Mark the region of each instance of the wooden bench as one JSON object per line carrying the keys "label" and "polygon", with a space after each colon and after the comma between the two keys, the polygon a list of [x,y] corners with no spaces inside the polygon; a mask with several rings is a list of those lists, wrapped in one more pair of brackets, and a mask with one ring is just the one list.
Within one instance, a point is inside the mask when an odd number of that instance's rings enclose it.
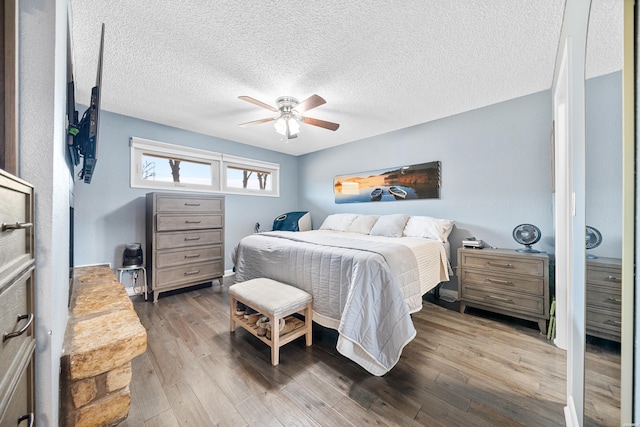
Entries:
{"label": "wooden bench", "polygon": [[[230,331],[234,333],[236,325],[241,326],[266,344],[271,348],[271,358],[273,367],[279,364],[279,348],[284,345],[301,336],[306,335],[306,346],[312,346],[312,299],[311,295],[302,290],[268,278],[258,278],[235,284],[229,287],[230,305]],[[279,328],[272,328],[271,339],[258,335],[258,325],[249,323],[242,315],[236,315],[236,309],[237,301],[268,317],[271,325],[280,325],[280,319],[285,319],[285,322],[294,322],[295,326],[293,330],[282,337],[276,332]],[[296,317],[290,315],[298,312],[304,315],[304,322]]]}

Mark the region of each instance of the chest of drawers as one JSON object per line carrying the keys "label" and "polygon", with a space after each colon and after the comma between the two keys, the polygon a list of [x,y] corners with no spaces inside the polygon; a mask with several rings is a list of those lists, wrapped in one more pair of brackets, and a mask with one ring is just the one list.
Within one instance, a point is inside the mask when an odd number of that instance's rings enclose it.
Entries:
{"label": "chest of drawers", "polygon": [[463,314],[467,306],[471,306],[489,311],[537,322],[541,332],[546,333],[546,322],[549,318],[549,262],[548,255],[544,253],[519,253],[514,250],[496,249],[473,249],[459,248],[458,253],[458,262],[459,274],[458,281],[460,305],[460,310]]}
{"label": "chest of drawers", "polygon": [[34,253],[34,192],[30,185],[0,170],[0,333],[2,337],[0,343],[0,426],[18,425],[21,420],[33,420],[35,409],[34,399],[35,387],[34,355],[35,351],[35,324],[34,277],[35,262]]}
{"label": "chest of drawers", "polygon": [[163,292],[209,282],[218,278],[221,285],[224,272],[224,196],[166,193],[148,193],[146,197],[146,237],[148,285],[153,292],[154,303],[158,301],[158,295]]}
{"label": "chest of drawers", "polygon": [[614,258],[587,259],[586,266],[586,333],[593,336],[619,342],[621,338],[621,260]]}

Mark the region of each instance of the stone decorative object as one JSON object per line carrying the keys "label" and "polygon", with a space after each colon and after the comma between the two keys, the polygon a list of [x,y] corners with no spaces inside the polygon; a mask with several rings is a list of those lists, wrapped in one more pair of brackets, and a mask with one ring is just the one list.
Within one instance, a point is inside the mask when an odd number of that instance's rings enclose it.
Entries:
{"label": "stone decorative object", "polygon": [[131,360],[146,350],[147,334],[138,317],[123,285],[117,281],[114,272],[106,266],[76,268],[74,272],[68,320],[65,336],[64,350],[61,360],[61,402],[60,425],[73,427],[90,426],[115,426],[127,417],[130,405]]}

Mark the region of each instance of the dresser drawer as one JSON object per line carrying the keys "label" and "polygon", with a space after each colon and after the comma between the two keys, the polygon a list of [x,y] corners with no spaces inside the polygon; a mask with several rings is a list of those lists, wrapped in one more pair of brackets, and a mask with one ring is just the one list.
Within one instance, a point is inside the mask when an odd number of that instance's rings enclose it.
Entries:
{"label": "dresser drawer", "polygon": [[[23,369],[11,395],[3,396],[9,401],[3,414],[1,407],[0,409],[0,426],[6,426],[27,427],[29,424],[29,416],[34,417],[33,392],[31,386],[33,379],[32,367],[33,361],[31,358],[29,366]],[[11,390],[5,390],[8,392]]]}
{"label": "dresser drawer", "polygon": [[205,196],[196,196],[168,194],[166,195],[159,194],[157,198],[156,212],[161,213],[168,212],[191,213],[200,213],[223,212],[224,208],[224,199],[217,197],[208,198]]}
{"label": "dresser drawer", "polygon": [[[33,267],[31,267],[13,282],[4,288],[0,290],[0,332],[2,336],[0,344],[0,381],[5,381],[8,373],[16,369],[15,362],[24,359],[24,354],[29,351],[33,344],[34,339],[33,328],[33,274]],[[0,388],[6,386],[2,384]]]}
{"label": "dresser drawer", "polygon": [[161,214],[158,214],[156,218],[156,231],[194,230],[197,229],[220,228],[224,226],[224,218],[222,214],[208,215]]}
{"label": "dresser drawer", "polygon": [[617,336],[619,341],[619,339],[621,332],[621,316],[619,312],[615,312],[597,307],[587,305],[585,314],[586,320],[587,333],[599,336],[601,336],[593,332],[603,332]]}
{"label": "dresser drawer", "polygon": [[621,311],[621,292],[620,288],[613,291],[604,287],[592,286],[588,285],[586,292],[586,304],[589,305],[619,312]]}
{"label": "dresser drawer", "polygon": [[154,289],[192,281],[196,285],[200,280],[202,283],[223,276],[223,267],[222,260],[215,261],[186,265],[176,268],[160,269],[157,271]]}
{"label": "dresser drawer", "polygon": [[513,294],[498,292],[492,290],[484,287],[477,287],[463,283],[462,290],[462,296],[466,301],[473,302],[480,305],[486,305],[492,307],[498,307],[503,309],[510,310],[520,313],[529,313],[534,315],[545,316],[544,298],[518,294]]}
{"label": "dresser drawer", "polygon": [[472,283],[506,291],[516,291],[523,292],[534,295],[544,295],[544,281],[542,278],[530,277],[522,277],[511,275],[488,274],[483,271],[477,271],[470,269],[466,269],[462,271],[461,280],[466,283]]}
{"label": "dresser drawer", "polygon": [[462,253],[461,260],[461,265],[466,268],[480,268],[486,271],[496,272],[501,274],[506,273],[513,273],[518,274],[531,275],[540,277],[544,277],[544,261],[536,259],[511,258],[507,256],[484,256],[478,253]]}
{"label": "dresser drawer", "polygon": [[586,280],[588,284],[595,284],[608,287],[620,289],[621,285],[621,270],[619,269],[588,267],[586,273]]}
{"label": "dresser drawer", "polygon": [[24,269],[33,257],[33,243],[32,206],[31,187],[8,179],[5,175],[0,175],[0,213],[0,283],[15,271]]}
{"label": "dresser drawer", "polygon": [[179,248],[200,245],[206,245],[221,244],[223,240],[223,230],[204,230],[203,231],[175,232],[157,233],[157,245],[156,249],[160,250],[165,249]]}
{"label": "dresser drawer", "polygon": [[156,263],[157,268],[163,268],[183,265],[189,263],[197,263],[219,259],[223,258],[223,250],[222,245],[218,245],[214,246],[197,247],[179,250],[164,250],[157,253]]}

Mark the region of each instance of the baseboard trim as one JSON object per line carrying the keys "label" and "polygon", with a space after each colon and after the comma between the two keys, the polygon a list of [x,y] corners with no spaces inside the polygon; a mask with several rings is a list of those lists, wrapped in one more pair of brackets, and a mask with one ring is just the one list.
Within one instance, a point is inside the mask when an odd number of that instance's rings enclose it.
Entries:
{"label": "baseboard trim", "polygon": [[573,397],[569,396],[567,402],[567,406],[564,407],[565,423],[567,427],[580,427],[576,410],[574,402]]}

